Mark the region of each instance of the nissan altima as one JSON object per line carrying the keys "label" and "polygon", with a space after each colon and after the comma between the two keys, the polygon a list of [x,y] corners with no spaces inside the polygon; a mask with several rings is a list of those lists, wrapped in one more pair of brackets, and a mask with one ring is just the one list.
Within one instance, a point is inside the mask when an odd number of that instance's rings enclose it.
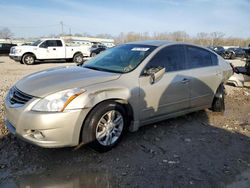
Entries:
{"label": "nissan altima", "polygon": [[231,66],[219,56],[209,49],[190,44],[161,41],[143,41],[119,45],[107,50],[86,62],[81,66],[69,66],[49,69],[29,75],[18,81],[9,91],[5,99],[6,119],[6,125],[10,132],[24,140],[38,146],[52,148],[57,147],[76,146],[81,143],[87,144],[99,151],[105,151],[109,150],[118,144],[126,130],[135,131],[141,126],[207,108],[213,111],[224,111],[224,84],[233,72]]}

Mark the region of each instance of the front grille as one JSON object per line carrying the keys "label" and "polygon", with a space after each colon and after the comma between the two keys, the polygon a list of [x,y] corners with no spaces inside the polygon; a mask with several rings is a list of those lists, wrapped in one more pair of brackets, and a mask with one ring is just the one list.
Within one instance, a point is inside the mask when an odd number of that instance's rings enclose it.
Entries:
{"label": "front grille", "polygon": [[11,104],[13,105],[16,104],[20,104],[24,105],[25,104],[30,100],[34,97],[33,96],[26,94],[19,90],[15,87],[11,88],[9,95],[9,99]]}

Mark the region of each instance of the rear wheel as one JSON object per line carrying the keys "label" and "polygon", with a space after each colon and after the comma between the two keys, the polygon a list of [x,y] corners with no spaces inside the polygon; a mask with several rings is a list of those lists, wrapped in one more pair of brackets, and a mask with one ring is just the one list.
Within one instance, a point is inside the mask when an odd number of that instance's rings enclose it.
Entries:
{"label": "rear wheel", "polygon": [[22,58],[22,62],[26,64],[27,65],[33,65],[35,62],[35,56],[31,54],[25,54]]}
{"label": "rear wheel", "polygon": [[78,64],[83,62],[83,55],[80,53],[76,53],[78,54],[74,55],[73,59],[73,63],[74,62]]}
{"label": "rear wheel", "polygon": [[215,112],[224,112],[225,110],[225,103],[224,99],[225,95],[225,89],[223,84],[221,84],[217,90],[215,95],[213,101],[212,105],[211,110]]}
{"label": "rear wheel", "polygon": [[89,133],[93,139],[93,142],[90,143],[90,146],[97,151],[102,152],[108,151],[109,150],[116,146],[120,141],[124,133],[125,127],[127,126],[127,122],[126,113],[124,109],[120,104],[113,102],[105,102],[95,107],[95,108],[90,114],[87,118],[87,119],[84,125],[89,127]]}

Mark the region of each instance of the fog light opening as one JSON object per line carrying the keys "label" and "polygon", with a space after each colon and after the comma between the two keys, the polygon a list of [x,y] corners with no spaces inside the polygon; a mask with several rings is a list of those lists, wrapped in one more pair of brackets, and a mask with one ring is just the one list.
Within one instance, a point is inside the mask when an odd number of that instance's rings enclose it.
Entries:
{"label": "fog light opening", "polygon": [[36,139],[41,140],[45,138],[44,134],[40,131],[38,130],[30,130],[29,133],[30,131],[30,135]]}

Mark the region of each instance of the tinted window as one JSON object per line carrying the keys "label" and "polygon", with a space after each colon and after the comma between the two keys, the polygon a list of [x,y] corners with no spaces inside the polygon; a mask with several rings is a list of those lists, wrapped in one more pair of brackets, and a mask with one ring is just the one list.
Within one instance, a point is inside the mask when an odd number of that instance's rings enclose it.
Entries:
{"label": "tinted window", "polygon": [[58,47],[62,46],[62,42],[59,40],[48,40],[44,42],[39,46],[42,47],[57,47],[60,46]]}
{"label": "tinted window", "polygon": [[62,41],[61,40],[57,40],[56,42],[58,47],[61,47],[62,45]]}
{"label": "tinted window", "polygon": [[210,66],[215,65],[213,64],[217,62],[213,62],[212,57],[213,54],[210,52],[206,50],[196,47],[189,46],[187,47],[188,57],[188,68],[196,68]]}
{"label": "tinted window", "polygon": [[173,45],[175,46],[170,46],[163,49],[158,52],[152,59],[147,66],[147,68],[156,67],[160,67],[158,66],[165,67],[167,73],[168,72],[182,70],[183,70],[186,68],[185,61],[185,50],[184,46],[178,45]]}
{"label": "tinted window", "polygon": [[46,43],[48,47],[56,47],[57,45],[57,41],[55,40],[47,40]]}
{"label": "tinted window", "polygon": [[218,65],[218,59],[217,55],[216,55],[212,53],[209,54],[211,54],[212,64],[213,65]]}

